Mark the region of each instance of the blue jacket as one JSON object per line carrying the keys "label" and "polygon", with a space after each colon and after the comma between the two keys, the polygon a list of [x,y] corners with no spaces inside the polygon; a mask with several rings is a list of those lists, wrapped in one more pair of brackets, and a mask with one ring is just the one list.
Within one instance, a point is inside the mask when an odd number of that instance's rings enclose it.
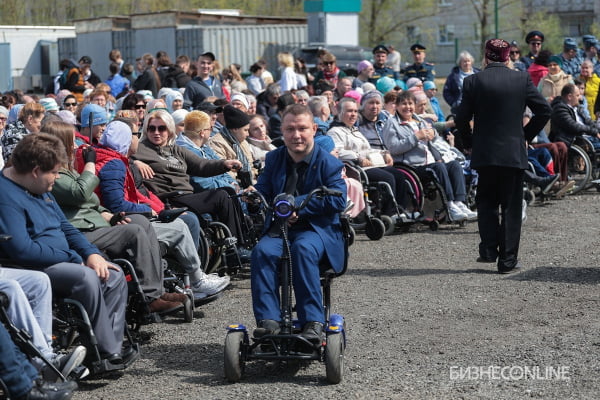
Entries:
{"label": "blue jacket", "polygon": [[[460,67],[455,66],[450,73],[447,78],[443,90],[443,97],[446,102],[451,108],[451,113],[456,113],[457,108],[462,100],[462,86],[460,83]],[[474,73],[480,72],[480,70],[476,68],[473,68]]]}
{"label": "blue jacket", "polygon": [[[226,173],[209,177],[190,176],[190,181],[196,193],[206,190],[224,187],[230,187],[234,188],[237,187],[237,183],[230,174]],[[176,144],[180,146],[188,149],[202,158],[216,160],[220,160],[220,157],[215,153],[213,149],[206,145],[202,146],[201,148],[197,146],[189,139],[184,135],[180,133],[176,140]]]}
{"label": "blue jacket", "polygon": [[81,232],[68,222],[52,194],[46,193],[40,196],[30,194],[20,186],[0,174],[0,232],[13,236],[11,240],[0,243],[0,252],[1,256],[41,269],[61,262],[82,263],[92,254],[100,254],[99,250],[87,240]]}
{"label": "blue jacket", "polygon": [[[304,186],[301,191],[301,195],[295,197],[295,204],[299,205],[313,189],[323,186],[343,192],[341,197],[334,197],[328,196],[321,199],[312,198],[308,205],[299,212],[298,216],[309,221],[310,225],[321,238],[325,246],[327,256],[331,266],[338,272],[343,268],[345,253],[339,217],[339,213],[344,210],[346,203],[346,184],[342,177],[343,164],[329,153],[319,147],[315,146],[305,177]],[[266,154],[265,167],[255,187],[261,193],[270,204],[277,195],[285,191],[287,156],[287,148],[283,146]],[[265,233],[269,230],[272,220],[268,217],[265,226]]]}

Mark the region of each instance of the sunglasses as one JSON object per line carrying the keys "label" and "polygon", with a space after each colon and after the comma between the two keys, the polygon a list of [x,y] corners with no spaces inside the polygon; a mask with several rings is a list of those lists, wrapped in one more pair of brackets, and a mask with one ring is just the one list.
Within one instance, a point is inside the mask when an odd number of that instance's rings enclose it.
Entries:
{"label": "sunglasses", "polygon": [[7,118],[5,117],[0,117],[0,121],[7,121]]}
{"label": "sunglasses", "polygon": [[64,103],[65,108],[66,107],[70,107],[77,106],[77,103],[73,102],[74,103]]}
{"label": "sunglasses", "polygon": [[137,132],[132,132],[132,136],[134,135],[138,137],[139,138],[141,138],[141,132],[139,131]]}
{"label": "sunglasses", "polygon": [[510,51],[510,54],[520,54],[520,51]]}
{"label": "sunglasses", "polygon": [[323,65],[332,65],[336,62],[329,61],[331,62],[323,62]]}
{"label": "sunglasses", "polygon": [[167,131],[167,126],[163,125],[157,126],[153,126],[151,125],[147,127],[147,131],[151,133],[153,133],[157,131],[157,130],[161,133],[163,133]]}
{"label": "sunglasses", "polygon": [[138,105],[136,104],[134,108],[137,109],[145,109],[146,107],[146,105]]}

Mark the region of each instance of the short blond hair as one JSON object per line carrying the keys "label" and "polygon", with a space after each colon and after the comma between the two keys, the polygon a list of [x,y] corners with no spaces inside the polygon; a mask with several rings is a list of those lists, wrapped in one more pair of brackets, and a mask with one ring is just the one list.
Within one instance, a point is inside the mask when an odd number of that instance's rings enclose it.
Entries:
{"label": "short blond hair", "polygon": [[294,66],[294,59],[291,53],[283,52],[278,54],[278,62],[282,65],[286,67],[290,67],[293,68]]}
{"label": "short blond hair", "polygon": [[195,139],[199,137],[199,130],[206,129],[210,128],[211,117],[203,111],[194,110],[187,114],[184,120],[184,129],[183,133],[188,137],[192,139]]}

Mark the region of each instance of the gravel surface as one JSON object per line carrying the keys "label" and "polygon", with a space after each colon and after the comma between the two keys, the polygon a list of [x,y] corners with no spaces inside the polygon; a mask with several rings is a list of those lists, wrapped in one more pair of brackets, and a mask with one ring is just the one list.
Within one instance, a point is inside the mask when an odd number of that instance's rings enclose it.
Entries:
{"label": "gravel surface", "polygon": [[352,248],[348,273],[333,283],[333,309],[346,317],[348,341],[344,381],[336,386],[326,383],[324,365],[317,362],[295,365],[254,361],[247,364],[243,381],[231,385],[223,379],[223,346],[226,323],[241,322],[253,329],[249,280],[236,280],[222,298],[199,309],[192,324],[186,324],[174,317],[163,323],[143,327],[154,336],[142,347],[142,358],[120,376],[84,382],[74,399],[265,399],[338,398],[342,396],[355,399],[598,399],[600,395],[598,319],[600,269],[597,265],[599,229],[597,205],[600,197],[595,191],[530,207],[521,242],[521,259],[525,269],[516,275],[495,274],[494,264],[476,264],[478,237],[476,222],[463,228],[443,226],[435,233],[424,227],[414,227],[409,234],[397,234],[373,243],[360,234]]}

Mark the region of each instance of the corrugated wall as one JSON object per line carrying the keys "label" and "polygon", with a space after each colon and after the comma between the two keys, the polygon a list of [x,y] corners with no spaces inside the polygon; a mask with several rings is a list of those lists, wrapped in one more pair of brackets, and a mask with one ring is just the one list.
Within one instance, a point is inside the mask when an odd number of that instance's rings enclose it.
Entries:
{"label": "corrugated wall", "polygon": [[294,47],[306,42],[306,25],[264,25],[262,26],[211,26],[177,30],[176,39],[176,55],[185,54],[194,59],[200,54],[207,51],[214,52],[222,67],[234,63],[242,64],[242,70],[247,71],[251,64],[264,57],[269,63],[271,70],[276,70],[276,54],[281,51],[290,51]]}

